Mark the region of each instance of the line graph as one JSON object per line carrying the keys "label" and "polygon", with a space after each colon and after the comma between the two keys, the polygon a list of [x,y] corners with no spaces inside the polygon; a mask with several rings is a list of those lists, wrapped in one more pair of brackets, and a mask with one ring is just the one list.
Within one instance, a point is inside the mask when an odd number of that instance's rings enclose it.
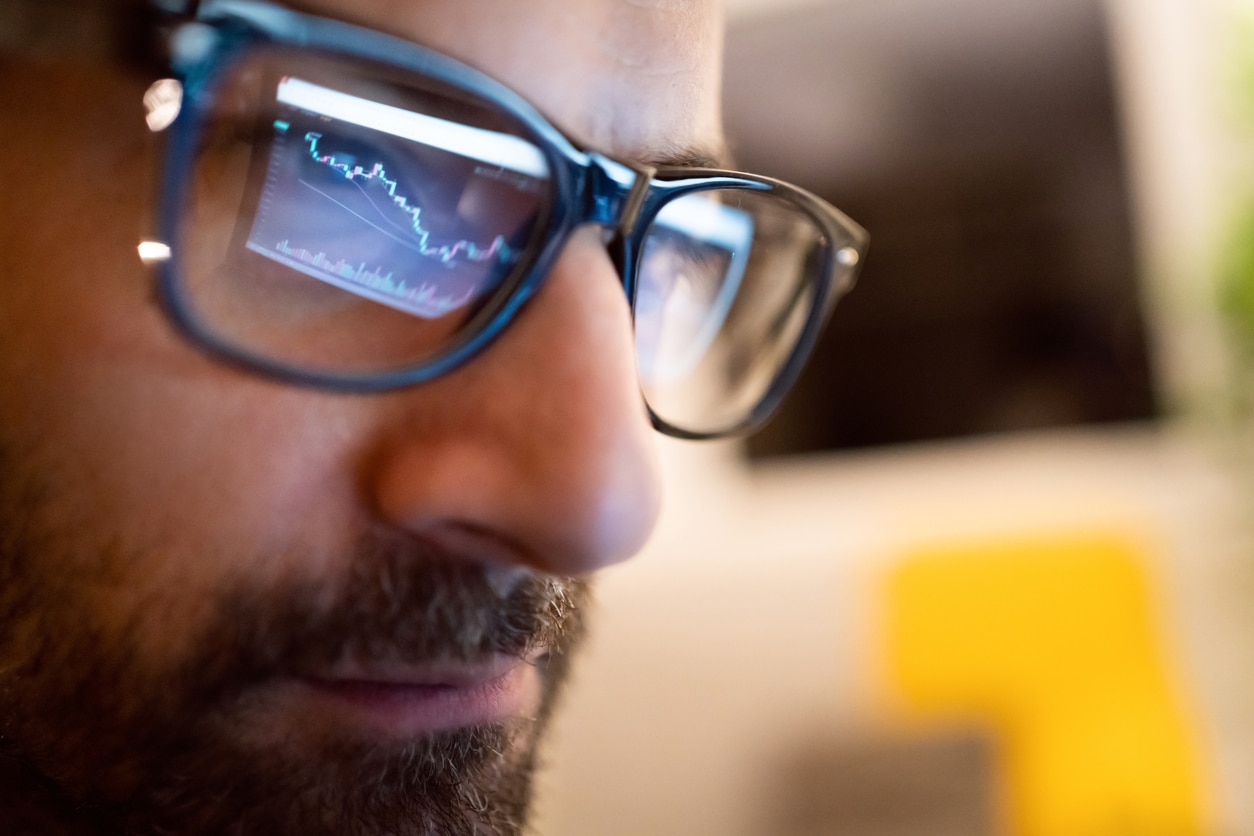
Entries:
{"label": "line graph", "polygon": [[416,316],[435,319],[472,307],[494,291],[509,275],[522,254],[516,242],[531,230],[543,201],[529,181],[499,176],[503,168],[407,137],[397,138],[349,123],[312,124],[308,113],[281,111],[252,225],[244,246],[253,252],[323,282]]}
{"label": "line graph", "polygon": [[[487,245],[464,239],[444,244],[432,244],[430,232],[423,227],[421,220],[422,207],[413,205],[406,196],[397,194],[398,180],[389,178],[384,164],[380,161],[367,166],[341,161],[333,154],[321,154],[318,147],[323,134],[311,131],[304,136],[310,158],[319,164],[331,169],[356,186],[383,224],[390,228],[382,228],[373,220],[350,208],[302,179],[301,183],[330,199],[385,234],[424,257],[437,260],[444,264],[452,264],[459,260],[483,263],[495,259],[502,263],[511,262],[513,253],[504,236],[498,233]],[[390,208],[400,212],[408,221],[408,229],[396,224],[365,190],[361,184],[378,181],[391,202]]]}

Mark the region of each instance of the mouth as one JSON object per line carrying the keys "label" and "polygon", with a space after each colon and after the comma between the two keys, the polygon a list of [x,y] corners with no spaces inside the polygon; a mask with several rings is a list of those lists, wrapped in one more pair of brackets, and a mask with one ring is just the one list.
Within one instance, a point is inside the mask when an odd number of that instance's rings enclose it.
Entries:
{"label": "mouth", "polygon": [[446,730],[530,716],[538,710],[541,694],[540,672],[531,660],[497,654],[481,662],[409,665],[400,663],[338,665],[326,672],[295,678],[289,696],[321,722],[343,730],[357,730],[370,737],[405,738]]}

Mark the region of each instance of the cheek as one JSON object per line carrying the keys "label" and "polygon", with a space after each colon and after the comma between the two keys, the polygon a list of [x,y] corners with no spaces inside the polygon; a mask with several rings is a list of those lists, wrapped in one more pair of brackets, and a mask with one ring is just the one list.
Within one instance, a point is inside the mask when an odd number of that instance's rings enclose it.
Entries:
{"label": "cheek", "polygon": [[[147,298],[146,279],[127,248],[110,262],[110,240],[96,251],[93,293],[75,293],[80,275],[49,282],[23,306],[19,324],[0,335],[0,443],[43,487],[49,528],[62,538],[75,540],[82,560],[103,559],[105,548],[133,558],[114,567],[96,567],[110,575],[118,614],[134,610],[142,599],[166,596],[182,605],[206,596],[232,576],[247,575],[263,585],[299,555],[304,570],[318,570],[308,543],[331,544],[354,523],[355,423],[340,402],[252,379],[204,357],[175,336]],[[336,551],[324,544],[317,554]]]}
{"label": "cheek", "polygon": [[326,409],[296,410],[262,397],[264,385],[213,387],[155,377],[123,365],[86,363],[56,381],[63,397],[32,403],[44,420],[40,431],[16,437],[6,426],[0,445],[14,452],[40,499],[29,527],[44,533],[29,540],[37,553],[27,569],[60,591],[57,595],[70,603],[60,609],[78,613],[75,630],[142,640],[145,664],[161,668],[187,655],[187,642],[202,630],[222,592],[243,582],[260,594],[294,580],[334,574],[351,544],[349,532],[360,530],[353,493],[353,452],[341,443]]}
{"label": "cheek", "polygon": [[[342,404],[255,381],[209,360],[174,334],[153,301],[151,279],[134,250],[145,222],[154,153],[139,118],[140,87],[102,77],[91,86],[68,70],[53,95],[22,122],[0,164],[0,181],[6,184],[0,241],[7,265],[0,296],[0,443],[46,486],[50,517],[61,532],[75,532],[88,549],[110,543],[120,552],[141,555],[144,565],[133,568],[136,593],[175,580],[170,589],[199,590],[215,584],[223,573],[255,570],[260,555],[290,553],[302,537],[321,537],[350,517],[353,457]],[[81,132],[67,129],[83,119],[96,126],[97,142],[84,143]]]}
{"label": "cheek", "polygon": [[[4,200],[0,205],[0,252],[5,253],[5,274],[0,286],[0,387],[5,388],[0,413],[6,427],[42,423],[41,407],[72,397],[65,389],[67,373],[96,354],[153,327],[143,314],[148,288],[134,251],[148,196],[144,138],[125,116],[136,105],[129,94],[138,94],[125,85],[98,84],[99,104],[84,102],[83,82],[72,72],[62,71],[60,80],[37,84],[31,77],[22,80],[43,95],[22,118],[4,122],[15,144],[0,155],[0,182],[4,182]],[[96,142],[86,143],[73,126],[84,120],[94,120]],[[133,107],[114,112],[125,101]]]}
{"label": "cheek", "polygon": [[302,571],[319,571],[318,556],[353,526],[355,449],[333,411],[305,402],[250,380],[226,386],[210,385],[218,375],[212,372],[184,380],[150,375],[141,367],[112,364],[98,368],[90,381],[74,392],[75,406],[56,434],[61,471],[78,475],[61,481],[78,494],[94,529],[115,529],[129,547],[149,555],[150,571],[172,576],[152,583],[158,588],[178,588],[178,584],[211,587],[221,583],[224,575],[244,575],[262,585],[274,579],[298,559]]}

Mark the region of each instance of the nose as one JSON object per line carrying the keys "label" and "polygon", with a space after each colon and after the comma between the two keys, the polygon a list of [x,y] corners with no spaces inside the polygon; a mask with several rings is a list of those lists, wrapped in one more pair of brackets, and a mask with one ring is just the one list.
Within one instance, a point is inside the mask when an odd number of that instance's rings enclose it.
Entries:
{"label": "nose", "polygon": [[398,414],[369,472],[378,514],[389,524],[447,547],[455,554],[490,563],[520,564],[555,575],[583,575],[627,558],[641,549],[657,520],[660,492],[656,442],[637,384],[629,312],[620,282],[595,229],[586,228],[574,235],[536,295],[501,337],[476,358],[449,375],[395,395]]}

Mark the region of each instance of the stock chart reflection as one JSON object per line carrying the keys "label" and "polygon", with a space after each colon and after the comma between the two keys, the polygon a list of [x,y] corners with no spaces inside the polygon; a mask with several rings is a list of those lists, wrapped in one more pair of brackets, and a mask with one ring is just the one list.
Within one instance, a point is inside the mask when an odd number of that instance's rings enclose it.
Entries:
{"label": "stock chart reflection", "polygon": [[386,105],[289,77],[280,82],[269,158],[246,248],[319,280],[418,316],[434,319],[474,303],[507,277],[543,208],[548,165],[538,150],[518,137]]}

